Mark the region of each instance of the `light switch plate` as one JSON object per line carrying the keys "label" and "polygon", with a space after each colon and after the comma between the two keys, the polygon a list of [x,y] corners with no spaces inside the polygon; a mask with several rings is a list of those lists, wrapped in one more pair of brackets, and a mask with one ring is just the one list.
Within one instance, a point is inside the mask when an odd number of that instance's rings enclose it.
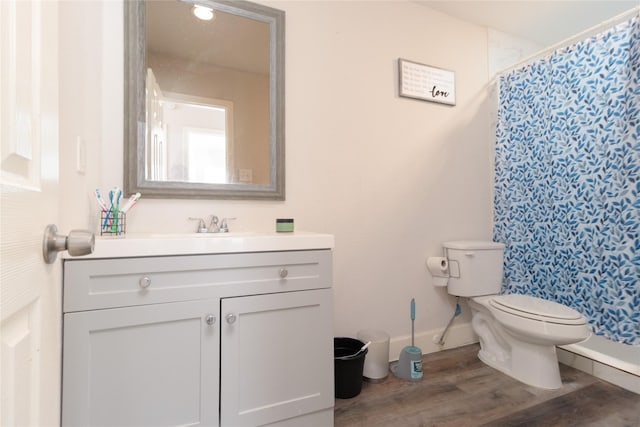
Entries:
{"label": "light switch plate", "polygon": [[79,135],[76,139],[75,149],[76,159],[76,173],[83,175],[86,173],[86,145],[83,139]]}

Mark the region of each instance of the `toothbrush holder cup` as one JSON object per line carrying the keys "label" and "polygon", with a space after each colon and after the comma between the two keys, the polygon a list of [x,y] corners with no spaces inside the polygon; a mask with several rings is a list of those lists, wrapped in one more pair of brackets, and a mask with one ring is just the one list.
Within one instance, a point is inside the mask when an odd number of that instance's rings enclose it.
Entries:
{"label": "toothbrush holder cup", "polygon": [[126,214],[122,212],[118,212],[117,215],[110,211],[101,211],[100,216],[100,236],[121,236],[125,235],[126,231]]}

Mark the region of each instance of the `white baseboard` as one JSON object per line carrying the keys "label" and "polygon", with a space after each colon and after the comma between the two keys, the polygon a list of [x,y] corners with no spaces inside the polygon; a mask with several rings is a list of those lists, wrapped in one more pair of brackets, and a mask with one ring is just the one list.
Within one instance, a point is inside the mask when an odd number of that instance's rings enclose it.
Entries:
{"label": "white baseboard", "polygon": [[[444,345],[441,346],[436,343],[445,328],[418,333],[415,336],[415,346],[419,347],[424,355],[446,349],[454,348],[478,342],[477,336],[472,330],[470,323],[464,323],[450,327],[445,337]],[[390,361],[397,361],[403,347],[411,345],[411,336],[391,337],[390,344]]]}

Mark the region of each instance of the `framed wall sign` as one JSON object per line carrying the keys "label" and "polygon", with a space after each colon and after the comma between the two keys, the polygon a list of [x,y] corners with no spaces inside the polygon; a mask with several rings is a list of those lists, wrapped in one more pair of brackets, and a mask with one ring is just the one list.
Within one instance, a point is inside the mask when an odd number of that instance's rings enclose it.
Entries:
{"label": "framed wall sign", "polygon": [[450,105],[455,105],[455,72],[414,62],[400,58],[398,59],[399,79],[399,95],[404,97],[434,102]]}

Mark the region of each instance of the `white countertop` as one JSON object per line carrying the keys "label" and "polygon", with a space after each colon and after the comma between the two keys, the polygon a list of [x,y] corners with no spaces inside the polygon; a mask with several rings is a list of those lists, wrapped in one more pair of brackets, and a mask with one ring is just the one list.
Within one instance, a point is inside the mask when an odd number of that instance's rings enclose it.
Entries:
{"label": "white countertop", "polygon": [[[252,232],[208,233],[204,234],[192,233],[188,234],[180,233],[129,233],[124,236],[118,237],[105,236],[105,237],[96,236],[94,252],[89,255],[78,257],[72,259],[86,259],[178,255],[257,252],[326,249],[332,249],[334,245],[334,235],[323,234],[300,231],[281,233],[272,232],[256,233]],[[65,251],[65,258],[72,258]]]}

